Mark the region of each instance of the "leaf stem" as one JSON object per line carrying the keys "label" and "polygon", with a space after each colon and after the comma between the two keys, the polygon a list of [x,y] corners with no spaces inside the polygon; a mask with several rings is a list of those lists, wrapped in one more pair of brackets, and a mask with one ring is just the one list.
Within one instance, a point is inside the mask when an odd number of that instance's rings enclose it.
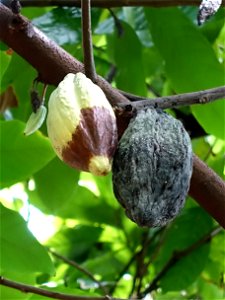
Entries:
{"label": "leaf stem", "polygon": [[162,269],[149,285],[140,295],[141,298],[145,297],[147,294],[154,290],[158,287],[158,283],[165,275],[171,267],[172,267],[180,260],[184,257],[185,257],[198,248],[204,244],[208,242],[216,235],[222,231],[222,227],[216,227],[196,242],[191,245],[185,249],[180,251],[174,252],[170,259],[168,261]]}
{"label": "leaf stem", "polygon": [[93,281],[96,283],[97,283],[98,287],[103,291],[106,296],[107,292],[105,288],[101,283],[101,282],[94,277],[94,275],[74,261],[71,260],[56,252],[50,249],[47,250],[54,256],[63,261],[67,264],[75,268],[86,275],[87,276]]}

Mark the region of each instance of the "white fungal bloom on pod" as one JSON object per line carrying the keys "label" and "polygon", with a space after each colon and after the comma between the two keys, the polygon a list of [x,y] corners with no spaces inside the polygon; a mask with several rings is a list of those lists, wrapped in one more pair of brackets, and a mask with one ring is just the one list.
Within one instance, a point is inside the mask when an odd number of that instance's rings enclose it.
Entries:
{"label": "white fungal bloom on pod", "polygon": [[69,72],[59,84],[57,88],[51,94],[48,106],[47,127],[49,137],[55,151],[59,158],[71,166],[80,170],[91,172],[95,175],[106,175],[111,169],[111,161],[117,145],[117,130],[115,114],[104,93],[99,86],[95,84],[82,73],[73,74]]}
{"label": "white fungal bloom on pod", "polygon": [[162,111],[149,108],[138,111],[136,116],[132,118],[127,128],[119,141],[118,147],[114,156],[112,172],[113,174],[113,185],[114,193],[117,199],[125,209],[126,214],[129,218],[140,226],[149,227],[158,227],[163,226],[170,222],[180,211],[184,204],[189,187],[192,171],[192,152],[191,141],[181,122]]}
{"label": "white fungal bloom on pod", "polygon": [[216,13],[220,7],[222,3],[222,0],[203,0],[200,5],[197,18],[198,20],[198,24],[201,25],[208,19]]}

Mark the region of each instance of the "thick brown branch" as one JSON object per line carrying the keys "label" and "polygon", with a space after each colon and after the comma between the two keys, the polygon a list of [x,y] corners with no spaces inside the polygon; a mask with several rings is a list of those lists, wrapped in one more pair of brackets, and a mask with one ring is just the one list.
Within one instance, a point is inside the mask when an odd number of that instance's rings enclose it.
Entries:
{"label": "thick brown branch", "polygon": [[[92,0],[90,4],[94,7],[100,7],[104,8],[117,7],[135,6],[156,7],[164,7],[182,5],[194,5],[199,6],[201,2],[201,0]],[[36,6],[34,7],[47,6],[67,6],[80,7],[81,5],[81,1],[79,0],[22,0],[20,1],[23,7]],[[221,5],[225,5],[225,1],[223,0],[223,4]]]}
{"label": "thick brown branch", "polygon": [[[135,108],[140,109],[146,107],[151,107],[164,109],[177,107],[182,106],[186,106],[196,104],[204,104],[215,101],[216,100],[225,98],[225,86],[221,86],[221,87],[214,88],[202,91],[182,94],[172,96],[160,97],[152,99],[147,99],[130,94],[126,93],[123,94],[132,101],[133,100],[139,100],[133,102],[127,105],[134,107],[132,108]],[[121,104],[120,107],[126,107],[126,104]]]}
{"label": "thick brown branch", "polygon": [[[11,11],[1,4],[0,5],[0,39],[31,64],[39,73],[39,79],[45,83],[56,85],[70,72],[75,73],[84,71],[83,65],[69,54],[53,42],[48,39],[44,34],[34,27],[24,18],[16,17]],[[191,196],[197,201],[225,228],[225,218],[222,217],[225,205],[225,184],[220,177],[211,170],[202,162],[196,157],[194,157],[194,169],[190,191]],[[119,105],[122,103],[130,103],[128,99],[119,92],[111,87],[112,86],[99,76],[97,76],[97,83],[104,91],[112,105]]]}
{"label": "thick brown branch", "polygon": [[25,284],[13,281],[8,279],[1,276],[0,277],[0,284],[11,288],[16,289],[24,293],[31,293],[55,299],[68,300],[119,300],[121,299],[112,298],[108,296],[98,297],[78,296],[67,294],[51,291]]}
{"label": "thick brown branch", "polygon": [[94,83],[96,80],[96,73],[94,59],[92,41],[91,20],[91,13],[90,0],[82,0],[82,28],[82,38],[83,46],[84,62],[85,72],[86,76],[92,80]]}
{"label": "thick brown branch", "polygon": [[189,193],[216,221],[225,229],[225,182],[211,169],[203,162],[196,156],[194,156],[194,160],[193,173]]}
{"label": "thick brown branch", "polygon": [[[57,85],[64,78],[66,74],[71,73],[84,72],[84,67],[82,63],[77,60],[61,48],[55,43],[47,38],[44,34],[35,27],[33,27],[29,21],[23,17],[13,15],[11,11],[6,7],[0,3],[0,39],[19,54],[22,57],[30,63],[39,73],[38,80],[47,84]],[[104,91],[108,99],[111,103],[113,105],[124,102],[129,102],[127,98],[120,93],[116,89],[112,89],[111,85],[98,75],[96,82]]]}

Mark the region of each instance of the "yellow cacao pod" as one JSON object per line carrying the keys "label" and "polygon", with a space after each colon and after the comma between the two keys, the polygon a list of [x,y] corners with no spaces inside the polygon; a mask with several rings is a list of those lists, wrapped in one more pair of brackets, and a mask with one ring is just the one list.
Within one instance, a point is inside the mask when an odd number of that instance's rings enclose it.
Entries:
{"label": "yellow cacao pod", "polygon": [[59,158],[72,167],[84,171],[90,172],[96,175],[106,175],[111,169],[111,163],[117,144],[117,130],[115,114],[104,93],[99,86],[95,84],[82,73],[73,74],[69,72],[59,84],[57,88],[51,94],[48,105],[47,128],[50,140],[55,151]]}

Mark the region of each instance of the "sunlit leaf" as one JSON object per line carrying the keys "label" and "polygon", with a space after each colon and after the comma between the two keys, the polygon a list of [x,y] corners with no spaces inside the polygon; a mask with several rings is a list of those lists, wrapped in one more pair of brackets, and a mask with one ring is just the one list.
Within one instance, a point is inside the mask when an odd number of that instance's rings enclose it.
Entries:
{"label": "sunlit leaf", "polygon": [[[224,85],[224,69],[217,59],[216,55],[211,45],[206,39],[178,8],[163,8],[161,9],[147,9],[145,10],[153,40],[160,53],[164,59],[166,64],[166,71],[176,93],[188,92],[201,90]],[[206,131],[219,137],[224,139],[224,134],[223,130],[224,124],[224,102],[219,101],[205,105],[198,105],[192,106],[192,111],[198,121]]]}
{"label": "sunlit leaf", "polygon": [[140,42],[135,32],[128,24],[124,22],[120,22],[122,27],[121,32],[122,33],[118,33],[117,28],[111,38],[111,47],[110,52],[112,52],[114,63],[116,64],[117,68],[116,78],[115,78],[118,88],[122,88],[126,91],[136,93],[144,96],[147,92],[145,84],[145,79],[143,71],[142,50]]}
{"label": "sunlit leaf", "polygon": [[49,140],[45,137],[39,132],[36,133],[31,136],[26,137],[23,132],[25,127],[25,124],[19,121],[13,120],[15,121],[0,121],[1,146],[0,151],[1,161],[1,165],[0,182],[2,187],[9,186],[20,181],[28,179],[31,175],[39,170],[47,164],[55,155],[51,147]]}
{"label": "sunlit leaf", "polygon": [[6,208],[0,203],[1,225],[0,237],[1,243],[1,257],[0,264],[1,274],[4,275],[4,272],[15,272],[26,274],[41,272],[45,272],[53,275],[54,270],[53,265],[44,247],[40,245],[38,241],[32,235],[27,228],[26,223],[22,217],[18,213],[13,211]]}
{"label": "sunlit leaf", "polygon": [[[57,215],[59,211],[66,207],[74,194],[77,184],[79,177],[79,171],[71,168],[61,161],[57,157],[54,159],[42,169],[34,175],[34,178],[36,186],[36,191],[42,203],[46,208],[48,213]],[[32,202],[32,196],[31,199]]]}

